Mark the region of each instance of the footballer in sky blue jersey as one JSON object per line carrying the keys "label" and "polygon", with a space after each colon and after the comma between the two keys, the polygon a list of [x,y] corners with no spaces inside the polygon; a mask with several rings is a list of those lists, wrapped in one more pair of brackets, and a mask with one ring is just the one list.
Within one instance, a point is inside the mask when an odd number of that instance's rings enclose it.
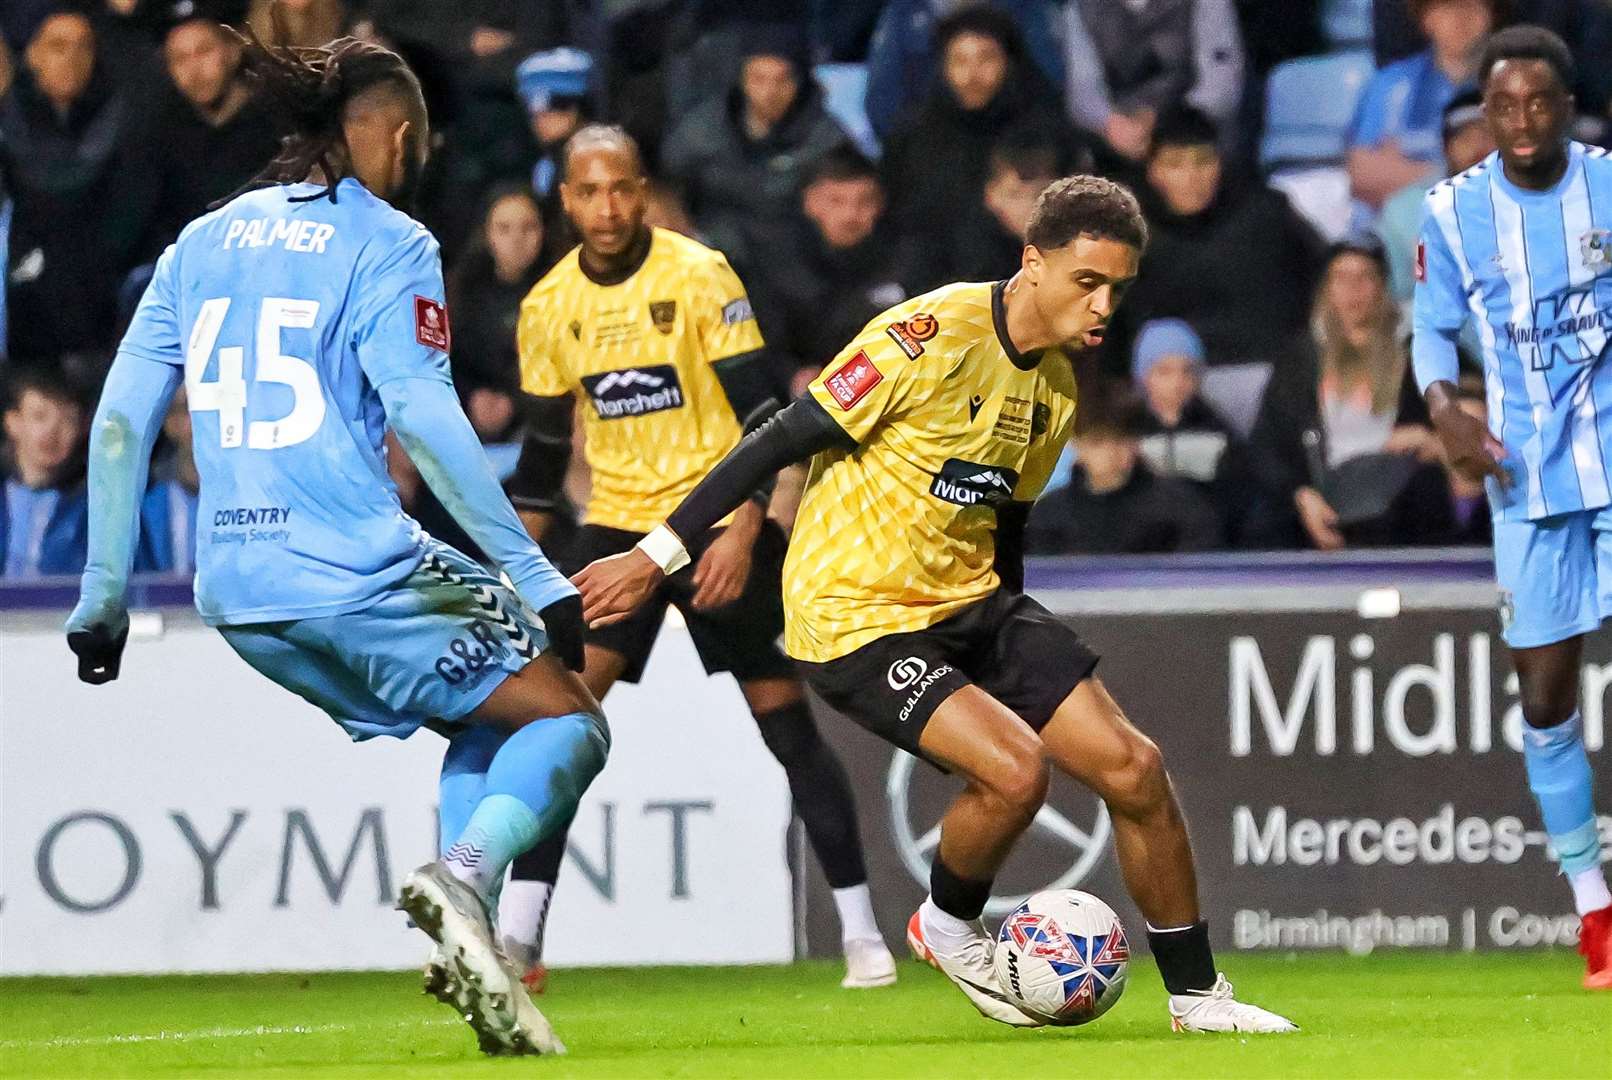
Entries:
{"label": "footballer in sky blue jersey", "polygon": [[[192,223],[162,256],[109,375],[92,429],[90,555],[67,635],[86,682],[115,679],[127,630],[125,598],[152,444],[175,390],[185,384],[200,480],[196,588],[197,608],[249,665],[331,714],[353,737],[406,736],[427,724],[448,738],[440,793],[442,857],[405,877],[399,904],[436,942],[426,987],[468,1020],[488,1053],[554,1052],[563,1049],[493,943],[490,914],[509,861],[568,820],[608,754],[609,735],[598,705],[574,672],[581,667],[580,603],[574,589],[526,536],[458,403],[448,374],[449,327],[437,243],[401,209],[425,162],[429,125],[418,82],[402,60],[385,48],[347,38],[312,52],[270,49],[244,38],[246,65],[295,130],[255,189]],[[436,495],[513,584],[426,535],[403,510],[386,469],[383,436],[390,426]]]}
{"label": "footballer in sky blue jersey", "polygon": [[[1537,27],[1517,25],[1491,37],[1479,66],[1485,113],[1498,150],[1479,164],[1431,188],[1418,250],[1414,314],[1414,368],[1448,458],[1455,469],[1488,478],[1503,631],[1516,659],[1525,724],[1523,747],[1528,780],[1583,921],[1580,938],[1589,989],[1612,989],[1612,900],[1603,871],[1589,764],[1578,706],[1582,638],[1612,613],[1612,268],[1612,156],[1565,138],[1573,113],[1573,60],[1562,40]],[[1467,318],[1474,320],[1482,345],[1488,428],[1456,406],[1456,338]]]}

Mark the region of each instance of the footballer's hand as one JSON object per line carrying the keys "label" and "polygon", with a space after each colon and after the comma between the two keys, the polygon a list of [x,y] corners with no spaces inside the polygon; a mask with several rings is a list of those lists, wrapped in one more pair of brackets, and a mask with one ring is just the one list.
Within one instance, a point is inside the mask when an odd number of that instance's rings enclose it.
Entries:
{"label": "footballer's hand", "polygon": [[664,574],[652,559],[640,549],[635,547],[626,552],[601,559],[590,564],[571,579],[581,594],[583,619],[590,628],[606,626],[623,620],[648,599],[664,578]]}
{"label": "footballer's hand", "polygon": [[730,528],[710,544],[696,567],[693,578],[696,590],[691,603],[696,611],[706,611],[721,607],[738,599],[745,587],[752,564],[753,539],[748,539],[738,530]]}
{"label": "footballer's hand", "polygon": [[1441,394],[1429,389],[1430,415],[1446,461],[1455,472],[1472,481],[1480,481],[1493,476],[1502,488],[1510,487],[1511,478],[1503,464],[1506,454],[1505,446],[1489,431],[1486,425],[1460,408],[1452,394]]}
{"label": "footballer's hand", "polygon": [[121,657],[128,638],[129,624],[126,611],[121,608],[107,611],[86,612],[82,603],[69,619],[66,629],[68,645],[78,659],[78,678],[89,685],[100,685],[115,680],[120,673]]}
{"label": "footballer's hand", "polygon": [[581,596],[571,595],[550,604],[539,612],[551,650],[572,672],[581,673],[585,665],[585,627],[583,621]]}

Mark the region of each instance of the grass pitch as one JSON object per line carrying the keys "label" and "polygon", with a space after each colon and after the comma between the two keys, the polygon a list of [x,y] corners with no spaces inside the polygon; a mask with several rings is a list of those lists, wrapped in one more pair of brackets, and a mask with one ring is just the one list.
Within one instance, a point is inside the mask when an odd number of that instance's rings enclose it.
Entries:
{"label": "grass pitch", "polygon": [[392,973],[0,980],[0,1075],[37,1077],[364,1077],[387,1078],[538,1075],[557,1077],[1052,1077],[1549,1077],[1612,1078],[1612,994],[1583,992],[1575,953],[1534,954],[1259,957],[1223,957],[1244,996],[1294,1017],[1304,1031],[1283,1037],[1187,1036],[1170,1033],[1156,970],[1147,959],[1134,964],[1126,995],[1111,1013],[1086,1029],[1016,1031],[982,1020],[938,973],[909,962],[894,989],[856,992],[838,990],[839,966],[816,962],[781,968],[675,968],[559,971],[540,1003],[571,1050],[565,1058],[491,1060],[480,1056],[468,1028],[419,991],[416,973]]}

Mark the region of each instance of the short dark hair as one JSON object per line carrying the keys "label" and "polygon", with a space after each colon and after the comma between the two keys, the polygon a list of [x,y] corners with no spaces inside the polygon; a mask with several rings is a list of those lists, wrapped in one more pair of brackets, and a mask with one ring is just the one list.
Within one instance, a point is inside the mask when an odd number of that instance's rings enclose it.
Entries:
{"label": "short dark hair", "polygon": [[1011,60],[1020,60],[1025,54],[1024,40],[1017,24],[1011,16],[987,3],[976,3],[963,6],[937,22],[934,29],[935,55],[943,55],[956,38],[967,33],[991,38],[997,41]]}
{"label": "short dark hair", "polygon": [[1482,51],[1478,73],[1480,91],[1486,91],[1494,68],[1498,63],[1508,60],[1537,60],[1546,63],[1554,72],[1567,92],[1571,92],[1577,80],[1576,67],[1571,51],[1562,38],[1549,30],[1535,25],[1523,24],[1503,29],[1489,38]]}
{"label": "short dark hair", "polygon": [[1054,178],[1064,173],[1068,164],[1067,157],[1062,148],[1045,138],[1030,134],[1009,135],[993,146],[990,156],[990,169],[992,174],[1005,170],[1010,171],[1021,178],[1049,177]]}
{"label": "short dark hair", "polygon": [[1147,227],[1136,198],[1128,188],[1111,180],[1091,175],[1074,175],[1051,182],[1038,196],[1026,229],[1026,242],[1046,252],[1063,247],[1082,235],[1115,241],[1142,250],[1147,243]]}
{"label": "short dark hair", "polygon": [[1155,125],[1149,147],[1150,158],[1166,147],[1210,145],[1218,146],[1220,133],[1216,124],[1207,114],[1189,105],[1179,104],[1165,110],[1159,117]]}
{"label": "short dark hair", "polygon": [[590,123],[583,126],[573,133],[563,146],[560,158],[562,176],[569,174],[572,157],[579,151],[609,145],[614,145],[629,153],[634,160],[640,173],[644,174],[643,155],[638,142],[624,127],[614,124]]}
{"label": "short dark hair", "polygon": [[853,145],[844,143],[829,151],[816,161],[807,171],[803,188],[825,181],[835,181],[839,182],[868,179],[878,182],[881,178],[877,166],[865,155]]}
{"label": "short dark hair", "polygon": [[4,411],[10,411],[19,408],[25,395],[31,392],[36,393],[50,400],[82,409],[85,405],[83,396],[65,375],[50,367],[27,364],[17,364],[12,367],[4,382]]}

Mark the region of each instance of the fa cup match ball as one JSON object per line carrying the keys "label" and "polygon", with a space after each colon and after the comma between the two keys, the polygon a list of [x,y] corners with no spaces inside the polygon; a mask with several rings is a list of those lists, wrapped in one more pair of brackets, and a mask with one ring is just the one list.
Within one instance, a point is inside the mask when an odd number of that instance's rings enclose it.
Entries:
{"label": "fa cup match ball", "polygon": [[1073,890],[1052,890],[1036,893],[1009,914],[1000,927],[994,953],[994,963],[1000,985],[1007,988],[1022,1008],[1049,1026],[1076,1026],[1092,1022],[1111,1008],[1120,998],[1125,984],[1130,953],[1126,934],[1114,910],[1092,894]]}

